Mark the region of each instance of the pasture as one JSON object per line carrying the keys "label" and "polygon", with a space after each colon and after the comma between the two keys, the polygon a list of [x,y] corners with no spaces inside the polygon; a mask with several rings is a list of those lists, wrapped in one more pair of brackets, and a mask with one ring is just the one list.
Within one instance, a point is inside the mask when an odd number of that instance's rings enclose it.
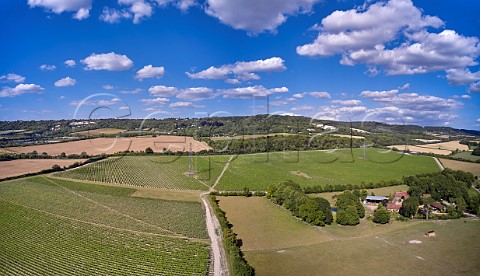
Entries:
{"label": "pasture", "polygon": [[73,164],[76,162],[84,162],[86,159],[19,159],[15,160],[5,161],[0,161],[0,179],[32,173],[35,173],[47,169],[51,169],[53,165],[58,165],[62,167],[68,166]]}
{"label": "pasture", "polygon": [[455,170],[461,170],[465,171],[470,172],[476,176],[480,176],[480,163],[474,163],[459,161],[447,159],[439,159],[442,164],[445,168],[449,168]]}
{"label": "pasture", "polygon": [[459,158],[466,159],[471,161],[475,161],[480,160],[480,156],[476,156],[471,154],[473,152],[469,151],[465,151],[463,152],[459,152],[453,155],[454,158]]}
{"label": "pasture", "polygon": [[324,186],[329,185],[342,185],[393,180],[400,180],[404,176],[422,173],[440,171],[432,157],[403,155],[399,153],[377,149],[367,149],[366,159],[362,158],[363,153],[362,149],[341,149],[343,150],[327,151],[279,152],[260,154],[240,155],[234,158],[217,186],[217,190],[241,190],[246,186],[253,190],[265,190],[270,184],[290,180],[296,182],[303,187],[318,185]]}
{"label": "pasture", "polygon": [[165,150],[169,150],[173,152],[182,152],[189,151],[191,143],[193,152],[212,149],[204,142],[200,142],[191,137],[181,136],[158,136],[156,137],[129,137],[107,138],[99,138],[74,141],[41,145],[36,145],[21,147],[10,147],[5,150],[16,153],[27,153],[35,151],[39,153],[47,152],[50,155],[58,155],[63,152],[67,154],[79,154],[85,152],[90,155],[98,155],[103,153],[110,154],[127,151],[144,151],[148,146],[155,152],[162,152]]}
{"label": "pasture", "polygon": [[[394,192],[407,191],[408,191],[408,186],[406,185],[397,185],[395,186],[384,187],[380,188],[368,189],[367,190],[368,195],[374,194],[374,195],[387,197],[396,193]],[[334,206],[335,202],[334,196],[341,194],[343,192],[325,192],[323,193],[309,194],[309,196],[314,197],[321,197],[327,199],[331,205],[332,206]]]}
{"label": "pasture", "polygon": [[32,177],[0,183],[0,269],[5,275],[32,274],[52,275],[57,274],[118,274],[152,275],[161,274],[192,275],[206,275],[209,260],[208,237],[205,227],[205,215],[201,203],[191,202],[158,200],[132,197],[136,189],[66,181],[44,177]]}
{"label": "pasture", "polygon": [[184,156],[122,156],[118,157],[113,157],[71,170],[55,174],[56,176],[70,179],[94,181],[122,185],[131,185],[136,186],[186,190],[207,190],[214,182],[222,170],[229,157],[225,156],[208,157],[200,156],[193,157],[193,163],[196,175],[195,177],[187,175],[189,167],[189,158]]}
{"label": "pasture", "polygon": [[[363,219],[359,226],[347,227],[334,224],[322,228],[310,226],[292,217],[289,212],[271,203],[265,198],[232,197],[220,199],[220,205],[226,214],[243,245],[242,249],[248,262],[254,267],[257,275],[362,275],[383,274],[418,275],[473,275],[480,271],[480,264],[477,260],[480,241],[480,221],[471,219],[443,221],[394,222],[384,225],[378,225]],[[437,236],[429,239],[423,235],[430,230],[436,230]],[[297,224],[302,224],[305,229],[298,231],[287,231],[282,229],[301,229]],[[275,228],[269,228],[265,220],[274,223]],[[258,206],[262,206],[262,212],[253,212]],[[255,245],[263,239],[268,240],[260,246]],[[419,240],[420,244],[411,244],[411,240]],[[303,243],[309,239],[315,241],[308,244]],[[271,204],[274,208],[263,206]]]}
{"label": "pasture", "polygon": [[127,131],[126,130],[114,128],[100,128],[98,129],[97,129],[82,131],[71,133],[72,135],[85,136],[92,136],[105,134],[106,135],[110,135],[122,133]]}

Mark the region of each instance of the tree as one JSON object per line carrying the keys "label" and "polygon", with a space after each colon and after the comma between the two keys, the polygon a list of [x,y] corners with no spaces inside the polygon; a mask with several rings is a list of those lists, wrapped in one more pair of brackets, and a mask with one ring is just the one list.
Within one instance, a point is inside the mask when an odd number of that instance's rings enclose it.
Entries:
{"label": "tree", "polygon": [[56,171],[60,171],[61,169],[61,167],[57,164],[55,164],[52,166],[52,170]]}
{"label": "tree", "polygon": [[66,158],[66,156],[65,152],[63,152],[58,156],[61,158]]}
{"label": "tree", "polygon": [[472,155],[479,156],[480,156],[480,147],[476,147],[472,152]]}
{"label": "tree", "polygon": [[388,223],[390,219],[390,213],[382,206],[383,207],[379,207],[374,213],[373,218],[373,222],[377,223],[384,224]]}
{"label": "tree", "polygon": [[309,198],[311,199],[306,200],[306,202],[301,204],[298,209],[298,213],[301,218],[307,222],[313,224],[313,225],[324,226],[325,224],[325,215],[321,209],[318,203],[315,199]]}
{"label": "tree", "polygon": [[358,215],[356,207],[354,205],[350,205],[345,209],[339,209],[337,212],[337,216],[336,220],[338,224],[345,225],[355,225],[359,224],[360,220],[359,216]]}
{"label": "tree", "polygon": [[152,154],[155,152],[149,147],[148,146],[145,150],[145,153],[148,154]]}
{"label": "tree", "polygon": [[419,198],[417,197],[411,197],[407,199],[406,199],[402,202],[402,206],[400,210],[400,214],[406,217],[412,218],[417,212],[417,211],[419,204]]}

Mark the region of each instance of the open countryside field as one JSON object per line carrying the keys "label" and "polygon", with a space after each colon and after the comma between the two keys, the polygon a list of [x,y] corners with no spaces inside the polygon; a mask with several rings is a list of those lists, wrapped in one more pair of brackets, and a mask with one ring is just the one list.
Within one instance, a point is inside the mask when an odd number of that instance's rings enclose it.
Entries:
{"label": "open countryside field", "polygon": [[303,187],[318,185],[324,186],[329,185],[342,185],[393,180],[400,180],[404,176],[422,173],[440,171],[437,165],[431,157],[402,155],[398,153],[376,149],[367,149],[367,160],[362,159],[363,149],[344,149],[333,151],[314,151],[259,154],[241,155],[233,160],[217,186],[217,190],[241,190],[246,186],[253,190],[265,190],[270,184],[290,180],[296,182]]}
{"label": "open countryside field", "polygon": [[156,200],[131,197],[135,189],[104,186],[59,180],[42,177],[34,177],[0,183],[0,227],[0,267],[5,275],[32,274],[52,275],[57,274],[118,274],[153,275],[163,274],[190,275],[206,275],[209,257],[208,237],[205,227],[205,216],[202,205],[197,202],[191,202]]}
{"label": "open countryside field", "polygon": [[[474,275],[480,271],[480,264],[477,260],[480,247],[480,222],[476,220],[457,220],[434,222],[393,222],[386,225],[379,225],[363,220],[358,227],[345,227],[333,225],[322,228],[310,226],[293,218],[288,211],[272,204],[265,198],[255,198],[237,197],[225,200],[222,196],[220,203],[239,238],[243,243],[243,249],[246,259],[255,269],[257,275],[379,275],[395,274],[400,275]],[[424,233],[434,229],[438,235],[433,238],[425,238]],[[306,227],[300,231],[286,231],[282,229],[299,229],[298,223]],[[307,239],[316,240],[315,244],[306,245],[302,243]],[[264,220],[274,222],[276,227],[272,230]],[[262,208],[263,212],[251,212],[251,208]],[[409,244],[410,240],[420,240],[422,244]],[[265,238],[261,248],[255,244]],[[273,208],[264,206],[271,204]],[[271,233],[275,238],[270,237]]]}
{"label": "open countryside field", "polygon": [[68,166],[73,164],[76,162],[84,162],[86,159],[16,159],[18,160],[4,161],[0,161],[0,179],[31,173],[39,172],[39,171],[47,169],[51,169],[54,164],[58,165],[62,167]]}
{"label": "open countryside field", "polygon": [[72,135],[85,136],[91,136],[104,134],[109,135],[121,133],[126,132],[126,130],[114,128],[101,128],[97,129],[90,130],[84,131],[82,131],[71,133]]}
{"label": "open countryside field", "polygon": [[200,142],[191,137],[181,136],[158,136],[156,137],[133,137],[111,138],[99,138],[68,142],[42,145],[38,145],[22,147],[14,147],[6,148],[6,150],[17,153],[27,153],[35,151],[39,153],[47,152],[50,155],[58,155],[63,152],[67,154],[79,154],[85,152],[90,155],[98,155],[104,153],[110,154],[127,151],[144,151],[148,146],[155,152],[162,152],[168,149],[173,152],[182,151],[189,151],[191,143],[193,152],[212,149],[204,142]]}
{"label": "open countryside field", "polygon": [[387,147],[392,149],[395,148],[401,151],[408,150],[412,152],[425,153],[430,153],[444,155],[449,155],[453,152],[450,150],[430,148],[426,148],[418,146],[408,145],[392,145]]}
{"label": "open countryside field", "polygon": [[471,154],[473,152],[469,151],[464,151],[466,152],[459,152],[453,155],[453,157],[458,158],[466,159],[468,160],[475,161],[480,160],[480,156],[476,156]]}
{"label": "open countryside field", "polygon": [[207,190],[214,182],[222,170],[229,156],[219,156],[211,157],[207,156],[193,157],[193,163],[196,175],[195,177],[189,176],[187,174],[189,166],[189,158],[184,156],[122,156],[118,157],[111,157],[107,159],[74,169],[55,174],[56,176],[70,179],[94,181],[123,185],[141,186],[172,189],[195,190]]}
{"label": "open countryside field", "polygon": [[392,145],[387,147],[392,148],[396,148],[400,150],[404,150],[407,149],[413,152],[426,153],[430,153],[444,155],[449,155],[454,151],[458,149],[460,151],[469,151],[469,146],[458,143],[461,141],[448,141],[450,142],[437,143],[418,145],[414,146],[410,145]]}
{"label": "open countryside field", "polygon": [[443,166],[454,170],[461,170],[465,171],[470,172],[476,176],[480,177],[480,163],[475,163],[465,162],[447,159],[439,159]]}
{"label": "open countryside field", "polygon": [[212,137],[209,139],[216,141],[221,140],[240,139],[252,139],[264,137],[284,136],[292,135],[294,134],[288,133],[273,133],[269,134],[265,134],[249,135],[242,135],[230,137]]}

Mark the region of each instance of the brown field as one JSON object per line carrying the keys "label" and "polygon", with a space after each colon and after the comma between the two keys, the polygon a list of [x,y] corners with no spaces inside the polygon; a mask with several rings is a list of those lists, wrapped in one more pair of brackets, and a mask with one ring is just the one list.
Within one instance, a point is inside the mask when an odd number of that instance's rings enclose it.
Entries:
{"label": "brown field", "polygon": [[[257,275],[461,275],[477,275],[480,270],[478,259],[480,222],[476,219],[462,219],[446,221],[425,221],[403,222],[394,221],[385,225],[379,225],[364,219],[356,227],[340,226],[335,224],[321,228],[308,225],[296,219],[287,211],[269,202],[266,198],[244,197],[217,197],[220,201],[220,207],[225,211],[234,231],[243,244],[242,249],[248,262],[253,266]],[[425,232],[433,229],[438,235],[433,238],[425,238]],[[411,240],[419,240],[421,244],[410,244]]]}
{"label": "brown field", "polygon": [[333,136],[345,138],[360,139],[365,139],[365,137],[361,136],[350,135],[340,134],[332,134]]}
{"label": "brown field", "polygon": [[105,134],[109,135],[110,134],[116,134],[126,132],[126,130],[114,128],[100,128],[98,129],[83,131],[72,133],[72,135],[85,136],[91,136]]}
{"label": "brown field", "polygon": [[56,164],[62,167],[71,165],[76,162],[82,162],[86,159],[18,159],[20,160],[4,161],[0,161],[0,179],[15,176],[23,175],[23,174],[39,172],[39,171],[52,168],[52,166]]}
{"label": "brown field", "polygon": [[430,148],[437,149],[441,149],[453,151],[457,149],[461,151],[465,151],[469,150],[469,146],[458,143],[461,141],[448,141],[450,142],[436,143],[421,145],[420,147]]}
{"label": "brown field", "polygon": [[90,155],[96,155],[104,153],[110,154],[118,152],[128,151],[143,151],[148,147],[152,148],[154,152],[161,152],[165,149],[169,149],[174,152],[181,151],[188,151],[191,143],[192,147],[192,151],[197,152],[203,150],[207,150],[211,149],[206,143],[195,140],[191,137],[179,136],[159,136],[155,137],[136,137],[114,138],[99,138],[68,142],[42,145],[38,145],[22,147],[12,147],[5,149],[17,153],[28,153],[35,150],[39,153],[47,152],[50,155],[58,155],[64,152],[67,154],[80,154],[81,152],[85,152]]}
{"label": "brown field", "polygon": [[439,159],[442,164],[444,167],[456,170],[461,170],[465,171],[470,172],[476,176],[480,176],[480,164],[478,163],[474,163],[458,161],[454,160],[444,159]]}
{"label": "brown field", "polygon": [[457,149],[461,151],[466,151],[470,148],[466,145],[460,144],[459,141],[448,141],[450,142],[437,143],[427,144],[414,146],[410,145],[392,145],[387,147],[392,148],[394,147],[400,150],[405,150],[405,147],[413,152],[426,153],[431,153],[443,155],[450,155],[453,151]]}
{"label": "brown field", "polygon": [[404,150],[406,149],[411,151],[412,152],[427,153],[431,153],[443,155],[448,155],[452,153],[452,151],[450,150],[439,149],[427,148],[417,146],[407,145],[390,145],[392,146],[388,146],[388,148],[396,148],[400,150]]}

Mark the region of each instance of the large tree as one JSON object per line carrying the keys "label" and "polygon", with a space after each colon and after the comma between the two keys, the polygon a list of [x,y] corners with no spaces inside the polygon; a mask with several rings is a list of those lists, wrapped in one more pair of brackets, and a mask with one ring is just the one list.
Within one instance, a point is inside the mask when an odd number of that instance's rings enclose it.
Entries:
{"label": "large tree", "polygon": [[373,222],[377,223],[384,224],[388,223],[390,219],[390,213],[382,206],[383,207],[379,207],[374,213],[373,218]]}
{"label": "large tree", "polygon": [[338,224],[345,225],[355,225],[359,224],[360,221],[360,217],[358,216],[357,209],[354,205],[350,205],[345,209],[338,209],[337,214],[336,220]]}
{"label": "large tree", "polygon": [[419,198],[417,197],[411,197],[407,199],[406,199],[402,202],[402,206],[400,210],[400,214],[406,217],[412,218],[417,212],[418,207],[420,203],[419,202]]}

